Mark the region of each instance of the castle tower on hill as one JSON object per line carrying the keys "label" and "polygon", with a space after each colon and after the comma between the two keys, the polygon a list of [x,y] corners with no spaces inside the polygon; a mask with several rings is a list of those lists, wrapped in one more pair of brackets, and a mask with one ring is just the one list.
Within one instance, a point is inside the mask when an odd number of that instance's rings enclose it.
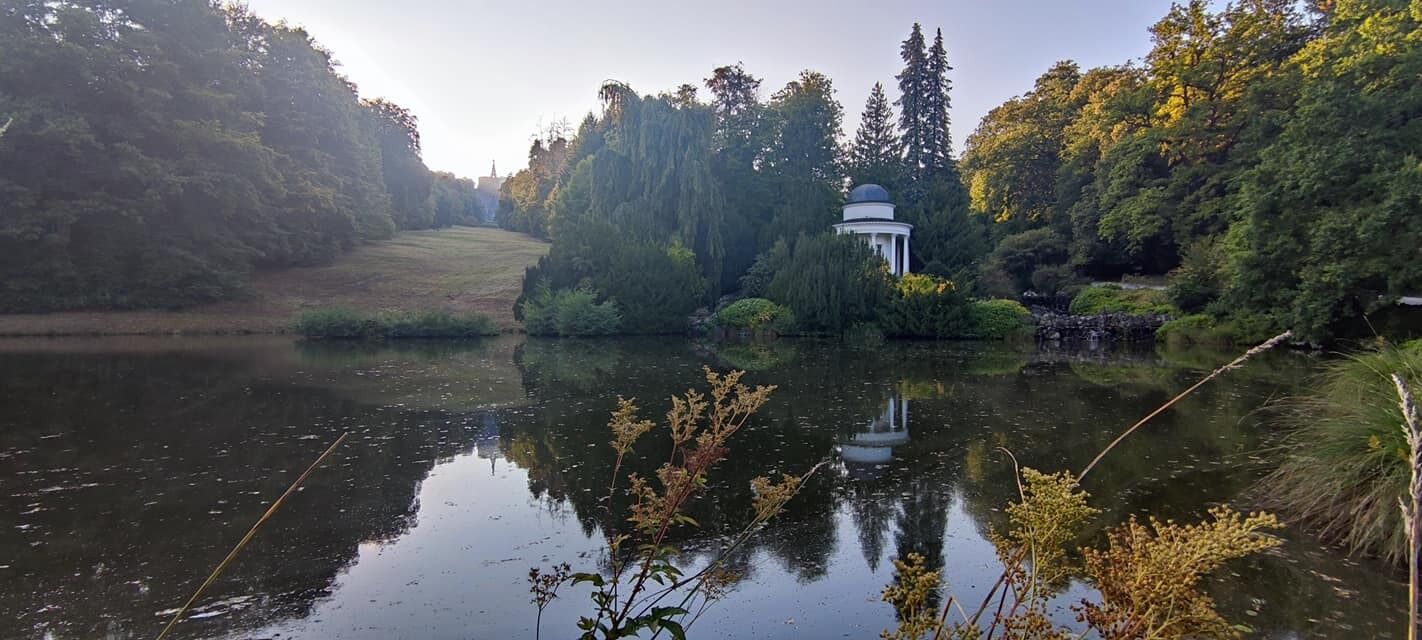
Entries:
{"label": "castle tower on hill", "polygon": [[506,179],[497,175],[496,164],[492,160],[490,175],[477,177],[477,192],[479,201],[483,208],[483,223],[488,224],[496,224],[495,213],[497,209],[500,190]]}

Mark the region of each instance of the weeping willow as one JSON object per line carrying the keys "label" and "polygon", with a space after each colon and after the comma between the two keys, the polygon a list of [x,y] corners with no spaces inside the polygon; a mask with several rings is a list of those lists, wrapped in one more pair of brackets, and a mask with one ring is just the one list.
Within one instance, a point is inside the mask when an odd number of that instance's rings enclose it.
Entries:
{"label": "weeping willow", "polygon": [[554,203],[554,234],[574,228],[579,221],[594,220],[610,223],[631,241],[683,246],[692,250],[703,276],[711,283],[719,283],[724,259],[725,198],[711,168],[714,115],[709,106],[695,103],[674,104],[670,96],[639,96],[622,83],[608,82],[600,93],[605,106],[601,117],[584,121],[570,156],[571,175],[559,191]]}

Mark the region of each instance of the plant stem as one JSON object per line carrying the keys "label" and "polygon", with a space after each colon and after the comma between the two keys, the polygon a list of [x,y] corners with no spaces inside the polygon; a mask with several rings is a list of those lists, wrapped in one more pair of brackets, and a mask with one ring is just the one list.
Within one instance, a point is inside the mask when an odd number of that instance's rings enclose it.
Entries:
{"label": "plant stem", "polygon": [[254,524],[239,542],[208,576],[198,589],[178,611],[156,637],[156,640],[161,640],[170,632],[183,616],[252,539],[260,527],[275,514],[285,501],[348,436],[348,432],[341,435],[310,465],[266,511]]}
{"label": "plant stem", "polygon": [[1417,516],[1422,506],[1422,430],[1414,400],[1405,380],[1401,375],[1394,373],[1391,378],[1396,387],[1404,420],[1403,429],[1410,452],[1411,475],[1407,498],[1398,498],[1408,536],[1408,570],[1409,574],[1408,609],[1409,615],[1408,640],[1417,640],[1419,627],[1419,553],[1422,549],[1422,520]]}

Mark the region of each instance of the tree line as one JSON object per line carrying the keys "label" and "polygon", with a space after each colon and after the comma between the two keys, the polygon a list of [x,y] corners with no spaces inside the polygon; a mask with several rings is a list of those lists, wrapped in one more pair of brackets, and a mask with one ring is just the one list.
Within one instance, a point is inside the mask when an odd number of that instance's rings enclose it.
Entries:
{"label": "tree line", "polygon": [[361,100],[354,85],[337,73],[331,55],[300,28],[267,23],[240,6],[208,0],[8,2],[0,10],[0,120],[9,121],[0,148],[0,311],[37,311],[74,308],[176,306],[234,296],[253,269],[322,263],[361,243],[388,237],[398,229],[421,229],[479,220],[482,215],[471,181],[432,172],[423,164],[416,116],[385,100]]}
{"label": "tree line", "polygon": [[[575,135],[537,141],[528,167],[506,183],[499,210],[501,224],[553,240],[551,256],[528,274],[558,289],[656,274],[598,272],[620,245],[691,255],[705,286],[696,292],[701,303],[740,287],[740,281],[779,240],[790,244],[830,229],[848,186],[871,181],[887,186],[914,231],[913,269],[953,280],[958,290],[983,297],[1068,291],[1092,280],[1136,275],[1167,276],[1172,300],[1179,310],[1327,339],[1345,323],[1422,288],[1422,82],[1422,6],[1415,0],[1243,0],[1215,10],[1204,0],[1176,4],[1151,29],[1153,47],[1142,61],[1085,70],[1067,59],[1052,66],[1025,92],[990,111],[955,158],[949,133],[950,69],[941,31],[930,41],[917,24],[899,48],[904,65],[892,103],[882,84],[874,85],[854,137],[841,145],[842,110],[829,77],[808,70],[763,101],[760,80],[738,65],[716,68],[700,87],[688,85],[657,95],[642,95],[616,82],[602,87],[603,110],[585,119]],[[618,299],[632,314],[668,300]],[[694,308],[697,302],[685,295],[671,306]]]}

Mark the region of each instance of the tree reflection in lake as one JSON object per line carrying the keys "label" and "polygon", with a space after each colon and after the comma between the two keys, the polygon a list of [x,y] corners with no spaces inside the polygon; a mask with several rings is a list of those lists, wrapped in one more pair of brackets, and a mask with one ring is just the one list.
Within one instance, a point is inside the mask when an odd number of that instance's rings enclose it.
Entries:
{"label": "tree reflection in lake", "polygon": [[[722,534],[739,530],[750,517],[748,482],[756,475],[800,472],[829,457],[836,472],[823,472],[734,559],[744,578],[728,601],[711,610],[692,635],[711,637],[872,637],[893,623],[893,612],[876,597],[892,573],[886,559],[916,550],[945,570],[949,590],[971,602],[997,574],[986,532],[1005,523],[1001,509],[1015,494],[1012,472],[997,447],[1009,447],[1023,464],[1045,470],[1078,469],[1121,429],[1230,355],[1068,352],[958,343],[890,343],[863,350],[808,340],[719,347],[673,339],[517,340],[401,346],[304,344],[251,338],[224,340],[61,340],[0,343],[0,637],[149,637],[264,507],[325,444],[346,429],[353,437],[263,531],[181,630],[181,637],[523,637],[532,630],[524,578],[530,566],[563,561],[592,569],[608,513],[601,505],[612,460],[605,423],[618,395],[636,396],[648,418],[661,415],[669,397],[701,383],[701,364],[748,369],[747,383],[780,385],[769,403],[736,439],[708,494],[689,509],[701,527],[679,531],[684,566],[706,561]],[[1279,353],[1206,387],[1114,451],[1086,482],[1095,505],[1106,510],[1092,534],[1134,512],[1195,520],[1211,504],[1236,500],[1261,469],[1262,439],[1255,410],[1265,399],[1289,391],[1306,359]],[[1366,562],[1347,563],[1292,531],[1285,549],[1240,564],[1210,585],[1228,619],[1257,626],[1266,637],[1359,637],[1399,628],[1403,592],[1385,570]],[[584,609],[583,592],[571,589],[545,612],[544,629],[567,629]],[[629,464],[647,474],[668,455],[661,438],[642,442]]]}

